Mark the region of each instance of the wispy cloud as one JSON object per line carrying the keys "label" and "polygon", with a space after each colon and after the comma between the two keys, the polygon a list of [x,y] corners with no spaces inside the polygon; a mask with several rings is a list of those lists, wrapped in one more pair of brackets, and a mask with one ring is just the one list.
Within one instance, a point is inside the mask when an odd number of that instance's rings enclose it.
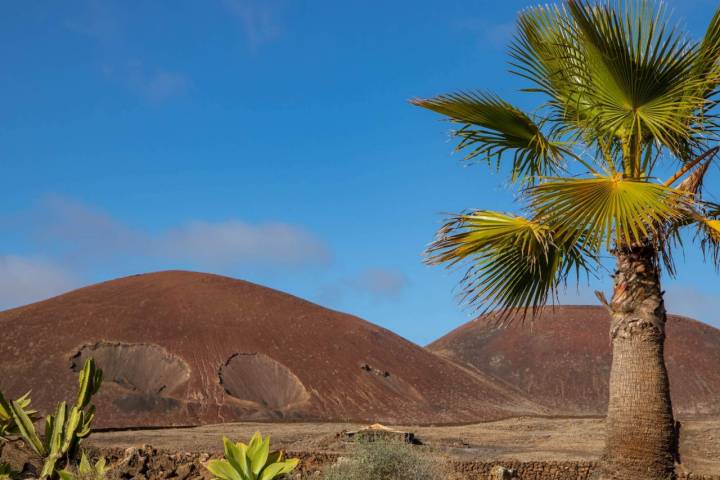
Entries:
{"label": "wispy cloud", "polygon": [[151,103],[159,104],[170,99],[183,96],[189,92],[192,85],[191,79],[185,73],[159,68],[148,69],[141,61],[133,60],[120,66],[114,65],[106,65],[101,69],[106,77],[129,88]]}
{"label": "wispy cloud", "polygon": [[261,46],[274,40],[280,36],[282,31],[278,17],[277,19],[278,7],[277,2],[270,1],[246,0],[223,0],[222,2],[226,9],[233,15],[239,19],[242,29],[251,51],[255,51]]}
{"label": "wispy cloud", "polygon": [[171,98],[181,96],[185,94],[191,86],[191,82],[185,74],[178,72],[173,72],[160,69],[150,73],[142,72],[137,72],[129,77],[131,81],[144,97],[153,102],[162,102]]}
{"label": "wispy cloud", "polygon": [[384,268],[370,268],[361,272],[355,277],[347,280],[347,284],[353,289],[361,293],[366,293],[375,297],[394,298],[398,297],[408,285],[408,280],[404,274],[398,271]]}
{"label": "wispy cloud", "polygon": [[[665,286],[665,300],[666,308],[669,313],[677,314],[686,316],[720,327],[720,313],[718,313],[717,306],[720,302],[720,294],[706,292],[696,287],[692,287],[674,282]],[[591,287],[583,286],[579,289],[569,289],[561,295],[560,303],[565,305],[578,304],[600,305],[594,294],[594,290],[601,290],[610,298],[612,287],[608,279],[603,282],[598,282]]]}
{"label": "wispy cloud", "polygon": [[687,316],[720,327],[720,314],[717,307],[720,303],[720,294],[716,294],[704,292],[697,288],[693,288],[686,286],[674,285],[668,288],[665,295],[666,307],[669,312]]}
{"label": "wispy cloud", "polygon": [[276,222],[254,225],[236,220],[216,223],[192,222],[163,234],[158,240],[158,254],[176,258],[183,258],[205,265],[216,266],[230,262],[237,263],[282,265],[296,267],[329,263],[332,257],[328,247],[316,236],[302,227]]}
{"label": "wispy cloud", "polygon": [[52,262],[41,259],[21,256],[0,256],[0,310],[18,306],[59,294],[78,287],[81,283],[77,277],[70,271]]}
{"label": "wispy cloud", "polygon": [[387,268],[376,267],[363,270],[354,275],[343,278],[321,288],[316,295],[316,300],[323,304],[338,305],[348,296],[358,296],[368,298],[373,301],[398,300],[409,283],[408,278],[400,271]]}
{"label": "wispy cloud", "polygon": [[124,18],[123,11],[111,0],[85,0],[84,7],[77,10],[77,15],[69,19],[65,22],[65,26],[69,29],[75,32],[86,36],[105,44],[115,43],[122,38],[124,30]]}
{"label": "wispy cloud", "polygon": [[179,71],[157,65],[147,65],[148,61],[143,52],[132,49],[125,36],[128,22],[127,6],[110,0],[87,0],[77,16],[65,22],[67,28],[96,42],[100,47],[103,57],[100,69],[107,79],[133,91],[149,102],[157,104],[186,94],[193,85],[189,75]]}
{"label": "wispy cloud", "polygon": [[30,229],[34,238],[48,248],[52,248],[68,262],[76,265],[89,262],[104,261],[127,257],[143,257],[161,261],[191,263],[200,267],[237,266],[250,265],[255,267],[296,268],[327,265],[333,260],[331,250],[324,241],[303,227],[281,222],[271,222],[254,224],[235,219],[219,222],[193,221],[159,232],[151,232],[131,227],[102,211],[60,196],[50,196],[36,208]]}
{"label": "wispy cloud", "polygon": [[476,36],[481,47],[485,47],[489,46],[495,49],[505,49],[512,40],[516,27],[514,21],[495,23],[490,22],[485,18],[475,17],[466,18],[457,22],[456,27],[460,29],[471,33]]}

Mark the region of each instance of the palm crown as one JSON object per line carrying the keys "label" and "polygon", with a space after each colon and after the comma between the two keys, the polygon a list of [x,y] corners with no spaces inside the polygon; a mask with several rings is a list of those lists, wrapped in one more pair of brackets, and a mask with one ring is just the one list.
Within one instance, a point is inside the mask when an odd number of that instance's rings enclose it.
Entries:
{"label": "palm crown", "polygon": [[[667,12],[645,1],[609,3],[569,0],[565,5],[530,8],[520,14],[517,34],[510,49],[512,72],[532,83],[526,91],[542,95],[545,101],[530,115],[490,93],[462,92],[411,102],[444,115],[461,127],[452,132],[459,140],[457,149],[467,152],[466,159],[483,159],[510,172],[510,179],[522,188],[525,209],[522,216],[482,210],[455,215],[445,225],[428,249],[428,262],[469,266],[463,282],[464,301],[509,312],[516,307],[538,309],[548,302],[570,275],[592,270],[603,251],[639,244],[653,244],[672,273],[672,245],[681,245],[685,229],[694,231],[693,239],[699,242],[717,264],[720,241],[720,207],[702,198],[701,183],[716,154],[715,96],[720,84],[720,10],[716,12],[702,41],[689,40],[668,22]],[[674,171],[667,179],[659,176]]]}

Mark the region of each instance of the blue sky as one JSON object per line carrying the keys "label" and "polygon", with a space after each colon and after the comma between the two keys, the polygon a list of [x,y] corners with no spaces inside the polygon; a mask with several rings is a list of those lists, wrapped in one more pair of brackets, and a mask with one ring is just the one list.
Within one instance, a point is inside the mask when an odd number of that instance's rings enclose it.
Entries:
{"label": "blue sky", "polygon": [[[95,1],[0,2],[0,180],[0,309],[23,304],[86,284],[136,273],[168,269],[187,269],[224,274],[264,284],[373,321],[423,345],[473,317],[456,304],[452,291],[460,275],[421,264],[421,253],[446,213],[471,208],[515,210],[514,197],[502,178],[481,167],[464,167],[448,139],[448,124],[406,103],[409,98],[472,88],[492,89],[518,105],[532,105],[532,99],[515,92],[523,83],[506,73],[505,47],[511,37],[516,12],[534,1],[350,1],[311,0]],[[669,309],[719,325],[717,277],[694,251],[689,251],[678,279],[666,282]],[[701,0],[668,2],[695,37],[701,35],[715,2]],[[608,285],[603,279],[564,294],[565,303],[596,303],[590,290]]]}

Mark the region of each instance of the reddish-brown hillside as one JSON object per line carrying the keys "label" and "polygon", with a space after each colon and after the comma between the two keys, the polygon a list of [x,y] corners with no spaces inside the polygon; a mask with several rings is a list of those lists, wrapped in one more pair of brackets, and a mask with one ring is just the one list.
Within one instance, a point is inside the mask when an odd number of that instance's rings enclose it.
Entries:
{"label": "reddish-brown hillside", "polygon": [[[428,346],[430,350],[520,389],[533,400],[552,408],[560,415],[604,415],[607,408],[608,384],[611,355],[609,339],[609,316],[604,308],[585,306],[565,306],[547,310],[532,322],[515,322],[504,328],[497,327],[490,316],[481,317],[462,326]],[[666,360],[668,367],[675,411],[682,416],[720,414],[720,330],[688,318],[670,315],[667,326]]]}
{"label": "reddish-brown hillside", "polygon": [[280,419],[369,420],[387,422],[458,422],[484,420],[522,413],[536,413],[542,410],[509,387],[501,386],[480,373],[467,371],[388,331],[353,316],[332,311],[293,296],[247,282],[214,275],[175,271],[133,276],[87,287],[49,300],[0,313],[0,389],[14,397],[32,388],[35,405],[44,411],[54,402],[73,395],[77,370],[88,356],[94,357],[105,373],[105,382],[97,399],[97,426],[114,427],[211,423],[244,419]]}

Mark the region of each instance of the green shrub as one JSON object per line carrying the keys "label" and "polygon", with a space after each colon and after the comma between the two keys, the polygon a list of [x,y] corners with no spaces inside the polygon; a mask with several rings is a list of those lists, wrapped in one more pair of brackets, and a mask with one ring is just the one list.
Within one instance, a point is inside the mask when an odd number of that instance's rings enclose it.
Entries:
{"label": "green shrub", "polygon": [[257,431],[247,445],[241,442],[234,443],[226,437],[223,438],[225,459],[219,460],[211,460],[206,467],[218,480],[271,480],[292,472],[298,463],[299,459],[291,459],[283,460],[283,451],[270,452],[269,448],[270,436],[264,438]]}
{"label": "green shrub", "polygon": [[406,443],[386,441],[377,441],[373,442],[359,442],[355,444],[351,457],[342,460],[325,470],[323,480],[446,480],[449,475],[443,462],[426,452],[420,451],[415,447]]}

